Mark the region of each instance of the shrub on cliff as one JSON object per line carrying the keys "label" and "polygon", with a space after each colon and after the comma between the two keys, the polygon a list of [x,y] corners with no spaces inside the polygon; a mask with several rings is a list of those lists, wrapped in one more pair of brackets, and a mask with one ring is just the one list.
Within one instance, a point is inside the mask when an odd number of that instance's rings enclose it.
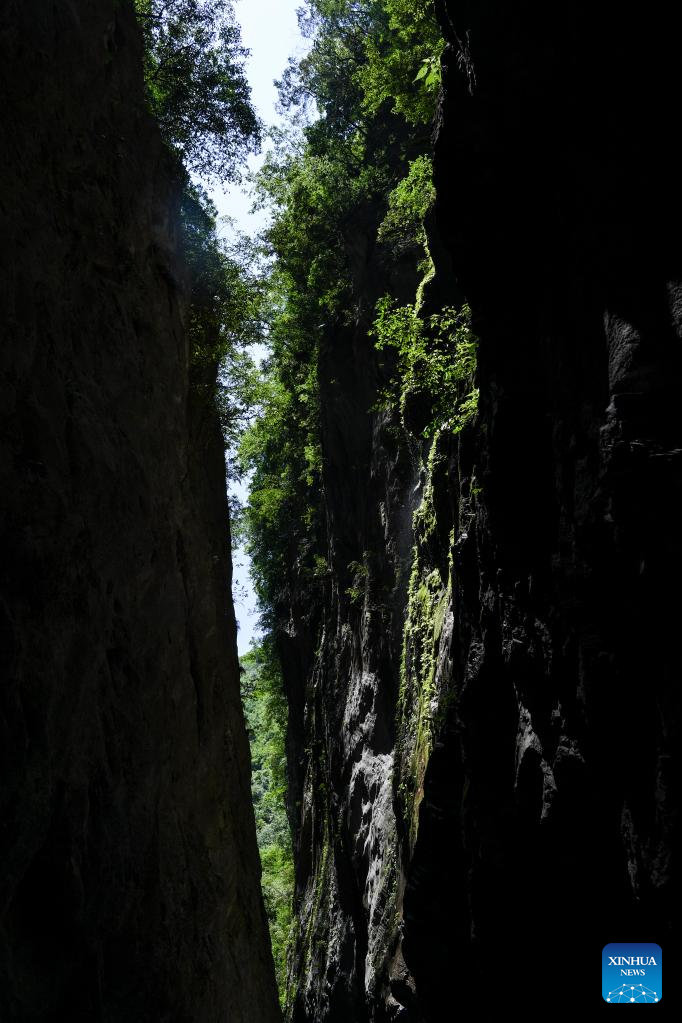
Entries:
{"label": "shrub on cliff", "polygon": [[471,329],[469,308],[465,305],[460,311],[449,306],[426,318],[420,315],[418,305],[397,306],[390,296],[385,296],[378,304],[373,332],[377,349],[391,348],[397,353],[397,367],[392,383],[382,396],[381,402],[385,407],[398,409],[406,429],[430,438],[439,430],[447,429],[457,433],[473,418],[478,408],[478,391],[474,386],[476,363],[476,339]]}

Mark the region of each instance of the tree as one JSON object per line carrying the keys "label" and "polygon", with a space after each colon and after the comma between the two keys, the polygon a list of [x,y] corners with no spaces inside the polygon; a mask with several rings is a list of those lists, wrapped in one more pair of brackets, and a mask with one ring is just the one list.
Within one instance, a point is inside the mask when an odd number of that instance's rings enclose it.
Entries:
{"label": "tree", "polygon": [[[179,153],[184,178],[181,211],[182,242],[189,284],[188,331],[190,346],[190,384],[193,395],[217,409],[228,451],[234,456],[240,438],[258,402],[261,381],[248,347],[263,339],[260,315],[262,286],[257,248],[241,235],[228,242],[217,233],[217,213],[204,188],[190,178],[191,172],[205,180],[236,180],[246,157],[260,142],[260,125],[253,110],[242,63],[248,52],[242,47],[231,0],[134,0],[145,43],[144,62],[148,99],[166,142]],[[234,476],[238,465],[236,457],[229,460],[229,473]]]}
{"label": "tree", "polygon": [[240,659],[242,697],[251,748],[252,794],[262,869],[261,881],[281,1002],[285,1006],[287,953],[292,921],[292,904],[294,885],[294,873],[291,835],[285,807],[286,763],[285,742],[287,723],[287,705],[281,676],[271,643],[266,640],[261,646],[255,647]]}
{"label": "tree", "polygon": [[215,208],[206,194],[198,185],[187,183],[182,199],[181,210],[183,250],[189,274],[189,305],[187,325],[190,345],[190,383],[195,394],[214,404],[218,412],[228,455],[228,476],[235,479],[239,474],[237,451],[243,433],[252,420],[263,397],[264,383],[249,350],[252,346],[263,341],[263,291],[265,284],[257,246],[237,232],[230,241],[218,236]]}
{"label": "tree", "polygon": [[150,105],[166,141],[179,152],[187,169],[205,180],[237,181],[246,155],[259,147],[262,127],[251,105],[249,86],[243,69],[248,52],[241,44],[240,31],[235,19],[232,0],[134,0],[145,38],[145,75]]}

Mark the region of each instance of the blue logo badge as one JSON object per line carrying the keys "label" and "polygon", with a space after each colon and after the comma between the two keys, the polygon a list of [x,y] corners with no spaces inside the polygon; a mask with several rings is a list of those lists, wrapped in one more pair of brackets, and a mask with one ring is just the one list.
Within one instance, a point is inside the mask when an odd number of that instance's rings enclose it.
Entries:
{"label": "blue logo badge", "polygon": [[656,943],[621,943],[608,943],[602,950],[602,996],[607,1003],[655,1003],[660,1001],[662,996],[662,948]]}

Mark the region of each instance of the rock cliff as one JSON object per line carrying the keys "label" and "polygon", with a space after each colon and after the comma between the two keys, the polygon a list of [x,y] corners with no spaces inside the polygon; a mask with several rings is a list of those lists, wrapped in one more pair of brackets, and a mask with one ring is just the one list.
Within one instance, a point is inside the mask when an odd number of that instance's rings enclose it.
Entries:
{"label": "rock cliff", "polygon": [[[321,356],[324,486],[331,572],[322,601],[306,615],[294,600],[283,651],[292,709],[292,813],[296,824],[299,931],[292,963],[289,1014],[292,1021],[442,1021],[471,1006],[504,1004],[523,978],[536,999],[550,995],[564,976],[597,977],[601,947],[616,936],[647,937],[671,948],[680,892],[671,867],[679,829],[676,777],[681,659],[677,636],[682,450],[679,397],[682,380],[682,264],[673,152],[680,77],[669,14],[659,4],[646,24],[614,4],[570,6],[452,0],[437,7],[448,44],[434,158],[438,201],[429,227],[436,272],[428,301],[469,301],[478,338],[479,417],[459,434],[441,433],[431,446],[409,441],[384,414],[370,413],[381,377],[366,318],[326,339]],[[370,245],[356,279],[367,288],[378,268]]]}
{"label": "rock cliff", "polygon": [[[421,292],[426,310],[469,302],[478,343],[479,415],[459,432],[443,428],[429,442],[407,433],[396,414],[375,407],[390,370],[369,333],[376,301],[386,292],[410,302],[418,283],[414,253],[389,266],[374,239],[383,211],[360,209],[346,236],[354,284],[353,315],[320,326],[319,381],[326,560],[289,589],[278,645],[289,706],[289,811],[296,837],[296,931],[289,972],[286,1013],[291,1023],[438,1023],[473,1007],[500,1008],[527,981],[533,1001],[552,996],[565,976],[593,985],[601,946],[612,938],[647,937],[672,950],[680,894],[673,867],[679,832],[676,754],[681,657],[677,634],[682,482],[682,267],[675,153],[680,74],[671,15],[654,1],[646,23],[612,1],[563,7],[496,0],[438,0],[437,12],[447,43],[435,143],[436,206],[427,225],[435,272]],[[144,109],[139,40],[129,5],[110,0],[48,4],[10,0],[0,29],[3,136],[0,152],[4,342],[0,359],[1,583],[0,1008],[3,1019],[267,1023],[280,1018],[261,896],[238,680],[222,443],[215,412],[189,380],[185,274],[176,228],[179,197],[175,169]]]}
{"label": "rock cliff", "polygon": [[266,1023],[280,1018],[259,883],[259,865],[250,797],[248,748],[240,704],[222,440],[215,412],[189,388],[185,282],[176,229],[179,195],[175,168],[144,108],[140,41],[131,5],[113,0],[73,0],[59,4],[13,0],[3,6],[0,73],[3,101],[0,161],[3,344],[0,359],[2,547],[0,615],[2,792],[0,798],[0,1015],[4,1021],[224,1021]]}

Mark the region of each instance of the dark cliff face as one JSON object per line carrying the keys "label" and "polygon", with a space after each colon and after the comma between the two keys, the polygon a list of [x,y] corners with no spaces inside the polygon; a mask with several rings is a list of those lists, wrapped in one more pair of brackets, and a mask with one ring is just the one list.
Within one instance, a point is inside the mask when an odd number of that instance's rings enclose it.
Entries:
{"label": "dark cliff face", "polygon": [[[672,207],[672,140],[666,127],[679,103],[681,79],[662,8],[654,31],[618,7],[577,5],[566,19],[545,5],[450,4],[440,12],[450,45],[436,156],[437,224],[454,264],[454,274],[472,305],[479,346],[480,415],[471,458],[482,490],[455,559],[454,706],[439,756],[427,774],[420,869],[411,879],[406,947],[418,984],[432,992],[433,967],[420,950],[430,904],[451,953],[472,957],[476,972],[491,984],[533,947],[540,963],[551,962],[576,944],[596,949],[613,933],[657,933],[662,946],[670,938],[679,895],[672,871],[678,804],[672,764],[677,735],[681,660],[674,622],[679,604],[673,593],[682,551],[677,523],[682,493],[681,355],[679,215]],[[453,903],[443,899],[430,848],[440,836],[453,835],[464,870],[444,886]],[[452,935],[451,909],[467,907],[461,935]],[[637,59],[643,48],[657,55],[653,66]],[[461,457],[460,481],[470,468]],[[438,1012],[446,1003],[428,996]]]}
{"label": "dark cliff face", "polygon": [[578,959],[597,974],[601,947],[616,936],[647,936],[671,949],[680,893],[671,868],[679,827],[675,769],[681,660],[677,635],[681,497],[682,273],[673,130],[681,93],[673,27],[662,8],[643,24],[618,6],[481,3],[440,3],[439,15],[448,43],[434,164],[438,198],[429,244],[438,270],[430,292],[444,303],[468,297],[478,338],[479,417],[457,437],[442,433],[429,452],[396,439],[385,419],[368,414],[377,356],[362,330],[335,338],[321,361],[325,493],[333,572],[313,639],[302,629],[307,651],[297,692],[306,694],[297,753],[299,932],[293,966],[292,1020],[445,1020],[464,1007],[509,1001],[509,983],[532,976],[534,1000],[552,991],[565,975],[558,962]]}
{"label": "dark cliff face", "polygon": [[368,333],[376,301],[389,288],[408,301],[418,283],[413,254],[398,264],[385,263],[372,239],[382,215],[375,209],[364,213],[365,234],[357,234],[353,269],[357,300],[356,317],[328,329],[321,345],[318,367],[320,394],[325,512],[329,573],[323,585],[321,602],[295,604],[281,652],[290,708],[290,793],[295,831],[298,924],[289,971],[288,1017],[296,1021],[368,1021],[387,998],[386,964],[394,947],[395,910],[398,882],[398,829],[394,809],[395,710],[398,690],[410,543],[411,493],[418,467],[405,435],[388,413],[370,413],[385,382],[385,369]]}
{"label": "dark cliff face", "polygon": [[5,6],[0,30],[3,138],[0,148],[0,215],[3,227],[0,471],[3,514],[0,616],[2,792],[0,806],[0,1014],[4,1020],[275,1021],[279,1014],[263,907],[248,774],[248,748],[240,706],[222,441],[215,413],[189,391],[182,266],[173,227],[178,207],[174,171],[143,108],[140,43],[130,6],[110,0],[58,4],[18,1]]}

